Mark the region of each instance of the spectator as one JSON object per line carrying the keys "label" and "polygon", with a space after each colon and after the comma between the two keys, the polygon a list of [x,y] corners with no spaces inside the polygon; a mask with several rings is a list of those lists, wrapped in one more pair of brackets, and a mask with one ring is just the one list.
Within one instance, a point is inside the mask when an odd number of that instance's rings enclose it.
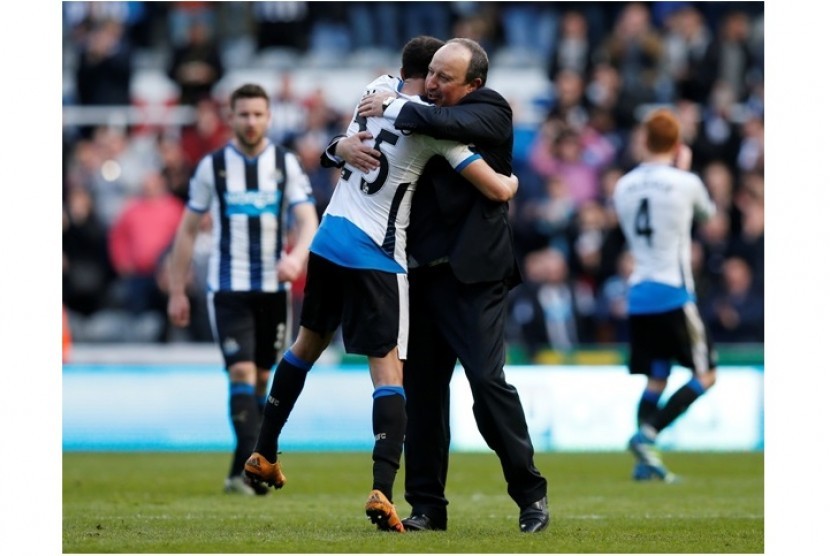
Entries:
{"label": "spectator", "polygon": [[156,166],[155,153],[147,142],[136,140],[131,141],[124,129],[107,126],[99,126],[93,130],[92,140],[79,142],[75,151],[75,162],[69,165],[70,179],[72,184],[87,188],[93,196],[97,213],[105,227],[110,226],[130,197],[139,193],[141,186],[137,178],[146,168]]}
{"label": "spectator", "polygon": [[224,145],[230,138],[230,130],[220,115],[218,106],[212,99],[204,98],[197,102],[195,123],[182,128],[181,135],[181,145],[186,162],[191,168],[195,168],[201,158]]}
{"label": "spectator", "polygon": [[477,41],[483,46],[482,47],[489,50],[494,48],[495,32],[495,28],[496,24],[491,10],[485,9],[462,16],[453,23],[452,28],[452,37],[467,38]]}
{"label": "spectator", "polygon": [[451,26],[451,5],[454,3],[438,2],[405,1],[401,3],[402,17],[404,26],[403,37],[415,37],[421,35],[433,36],[442,39],[449,37]]}
{"label": "spectator", "polygon": [[516,219],[515,237],[521,253],[547,246],[555,248],[567,254],[569,250],[569,237],[572,221],[576,214],[576,205],[563,179],[555,174],[546,179],[545,196],[541,199],[526,203],[519,210],[520,217]]}
{"label": "spectator", "polygon": [[730,225],[731,219],[728,213],[718,209],[709,220],[699,226],[698,234],[702,249],[702,263],[704,275],[711,281],[716,281],[720,279],[724,262],[730,253],[731,243]]}
{"label": "spectator", "polygon": [[83,44],[79,57],[76,75],[77,100],[80,105],[109,105],[120,106],[129,105],[131,101],[130,86],[133,68],[131,48],[124,36],[123,24],[113,20],[107,20],[96,24],[92,29]]}
{"label": "spectator", "polygon": [[290,71],[284,71],[279,78],[278,89],[272,98],[271,107],[272,118],[268,133],[269,139],[277,144],[288,144],[306,128],[307,110],[301,99],[296,93],[294,87],[294,74]]}
{"label": "spectator", "polygon": [[203,22],[198,20],[191,23],[187,31],[187,39],[185,43],[175,48],[172,57],[168,70],[169,77],[178,85],[180,91],[179,103],[183,105],[194,105],[200,100],[211,97],[213,87],[223,76],[224,70],[218,47],[214,39],[211,35],[211,28]]}
{"label": "spectator", "polygon": [[577,318],[576,296],[570,279],[567,261],[563,253],[556,249],[545,248],[526,255],[524,265],[524,282],[511,291],[508,306],[508,323],[506,331],[508,341],[516,342],[524,348],[531,359],[535,357],[543,350],[550,349],[567,352],[577,347],[579,340]]}
{"label": "spectator", "polygon": [[763,175],[757,172],[743,174],[741,186],[735,198],[735,203],[741,216],[740,232],[733,236],[730,246],[730,253],[742,257],[749,264],[755,280],[756,287],[763,292],[764,258],[764,187]]}
{"label": "spectator", "polygon": [[581,129],[587,122],[589,117],[583,77],[578,73],[569,69],[563,69],[554,77],[553,92],[554,92],[552,106],[546,119],[557,119],[576,129]]}
{"label": "spectator", "polygon": [[747,99],[751,84],[748,77],[752,74],[751,70],[757,65],[750,43],[750,22],[749,17],[745,12],[736,10],[725,14],[720,21],[717,38],[710,45],[706,58],[706,63],[716,72],[715,79],[726,84],[739,102]]}
{"label": "spectator", "polygon": [[349,5],[342,2],[309,2],[309,17],[311,26],[310,35],[310,53],[320,57],[336,64],[339,60],[343,60],[352,50],[352,46],[348,21]]}
{"label": "spectator", "polygon": [[718,81],[713,86],[708,104],[702,112],[702,119],[699,124],[699,129],[692,147],[697,167],[704,165],[714,160],[721,160],[734,167],[741,144],[741,127],[736,123],[735,112],[737,106],[734,91],[726,82]]}
{"label": "spectator", "polygon": [[617,261],[625,246],[625,239],[618,227],[610,228],[606,220],[606,209],[596,201],[588,201],[580,207],[577,216],[569,261],[574,282],[577,286],[579,311],[585,324],[582,328],[580,336],[583,341],[593,341],[593,321],[595,310],[595,298],[602,283],[616,272]]}
{"label": "spectator", "polygon": [[745,260],[739,257],[730,257],[724,263],[721,285],[709,303],[707,319],[712,332],[714,341],[723,343],[754,342],[760,343],[764,342],[763,324],[764,314],[763,297],[752,288],[753,275],[750,267]]}
{"label": "spectator", "polygon": [[362,1],[349,3],[348,18],[350,29],[350,37],[353,48],[358,50],[377,48],[389,51],[396,51],[401,45],[401,34],[399,30],[400,12],[400,2],[370,2]]}
{"label": "spectator", "polygon": [[542,127],[531,149],[530,162],[532,169],[546,179],[555,175],[559,177],[565,182],[570,196],[576,205],[580,206],[590,200],[596,200],[600,193],[599,177],[601,172],[613,159],[613,152],[606,152],[603,157],[586,156],[585,147],[579,133],[574,129],[555,122],[550,122]]}
{"label": "spectator", "polygon": [[588,32],[588,22],[583,13],[577,10],[570,10],[561,15],[559,30],[552,54],[549,58],[547,70],[549,79],[554,80],[562,70],[569,70],[575,72],[586,81],[591,75],[593,70],[595,45],[591,43]]}
{"label": "spectator", "polygon": [[310,28],[308,1],[264,1],[251,3],[256,36],[256,50],[261,51],[272,47],[287,48],[300,52],[305,52],[309,45],[308,39]]}
{"label": "spectator", "polygon": [[620,106],[619,114],[626,119],[620,121],[621,126],[629,128],[635,123],[634,116],[637,106],[652,102],[656,99],[656,88],[662,56],[662,42],[660,36],[651,24],[648,7],[641,3],[631,3],[624,6],[617,19],[613,31],[600,45],[597,52],[598,62],[608,63],[620,73],[621,85],[619,102]]}
{"label": "spectator", "polygon": [[183,208],[181,201],[168,192],[162,176],[157,170],[146,172],[143,181],[142,195],[127,204],[110,229],[108,242],[110,256],[123,288],[123,306],[134,314],[150,311],[164,314],[166,306],[156,283],[156,271],[162,255],[169,247],[174,237]]}
{"label": "spectator", "polygon": [[607,278],[602,284],[598,293],[597,308],[597,340],[601,342],[623,343],[629,340],[627,319],[628,315],[628,280],[633,270],[633,257],[629,251],[624,251],[619,256],[616,262],[616,273]]}
{"label": "spectator", "polygon": [[107,292],[115,276],[109,261],[107,250],[107,230],[97,216],[92,196],[85,187],[71,186],[68,190],[63,216],[63,233],[62,237],[63,263],[62,298],[65,309],[87,316],[104,307]]}
{"label": "spectator", "polygon": [[527,2],[523,1],[515,2],[499,2],[499,8],[503,26],[505,47],[514,50],[517,54],[526,56],[532,59],[546,60],[550,58],[557,40],[557,13],[554,4],[545,2]]}
{"label": "spectator", "polygon": [[742,171],[747,172],[758,171],[762,172],[764,169],[764,123],[762,118],[754,115],[750,115],[743,125],[743,129],[741,135],[740,144],[736,158],[738,168]]}
{"label": "spectator", "polygon": [[711,65],[707,57],[713,38],[699,10],[689,4],[677,10],[671,17],[673,31],[667,38],[667,48],[675,50],[676,59],[669,61],[669,72],[675,83],[676,97],[700,104],[707,102],[716,77],[716,68]]}
{"label": "spectator", "polygon": [[158,135],[157,146],[160,162],[161,172],[165,180],[167,190],[183,202],[187,203],[189,181],[193,168],[187,161],[180,141],[175,137],[166,133]]}
{"label": "spectator", "polygon": [[169,34],[172,40],[173,48],[180,49],[188,43],[194,26],[200,26],[210,29],[216,29],[216,16],[213,3],[205,1],[178,1],[169,3],[167,15]]}

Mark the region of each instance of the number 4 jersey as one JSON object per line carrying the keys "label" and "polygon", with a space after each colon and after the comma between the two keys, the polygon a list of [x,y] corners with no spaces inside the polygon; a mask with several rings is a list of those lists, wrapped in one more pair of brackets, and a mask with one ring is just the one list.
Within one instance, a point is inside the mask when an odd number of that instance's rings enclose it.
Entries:
{"label": "number 4 jersey", "polygon": [[[379,168],[365,174],[346,164],[311,245],[311,251],[339,265],[350,268],[370,269],[396,273],[406,273],[406,232],[410,219],[411,202],[417,181],[428,160],[435,155],[444,156],[458,172],[480,157],[467,146],[453,141],[439,140],[422,135],[405,133],[394,128],[393,120],[375,117],[358,117],[357,110],[347,132],[349,136],[367,129],[373,136],[366,143],[381,153]],[[366,93],[390,91],[409,101],[423,103],[417,96],[408,96],[399,92],[403,84],[401,80],[387,75],[378,78],[366,87]]]}
{"label": "number 4 jersey", "polygon": [[666,164],[644,163],[620,178],[615,188],[613,200],[620,224],[635,262],[629,282],[629,314],[658,313],[682,307],[686,302],[695,300],[695,290],[691,267],[691,227],[694,219],[708,219],[716,210],[700,178],[694,174]]}

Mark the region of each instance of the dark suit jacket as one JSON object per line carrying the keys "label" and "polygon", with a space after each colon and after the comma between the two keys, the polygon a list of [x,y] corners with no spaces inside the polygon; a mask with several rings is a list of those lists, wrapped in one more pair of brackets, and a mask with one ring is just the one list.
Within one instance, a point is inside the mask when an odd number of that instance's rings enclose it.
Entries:
{"label": "dark suit jacket", "polygon": [[[513,249],[512,233],[508,221],[508,204],[490,201],[440,157],[434,157],[428,164],[419,181],[413,200],[411,220],[408,232],[408,251],[419,266],[448,257],[450,266],[457,279],[465,283],[508,280],[511,286],[521,281]],[[481,88],[466,95],[457,105],[450,107],[435,107],[406,102],[395,122],[396,128],[474,145],[476,150],[497,172],[507,175],[512,173],[513,128],[511,107],[500,94],[488,88]]]}

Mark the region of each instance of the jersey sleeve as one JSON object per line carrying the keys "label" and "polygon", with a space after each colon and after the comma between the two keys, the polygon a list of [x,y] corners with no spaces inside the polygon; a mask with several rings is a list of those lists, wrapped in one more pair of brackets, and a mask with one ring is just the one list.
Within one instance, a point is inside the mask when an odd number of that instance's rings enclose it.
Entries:
{"label": "jersey sleeve", "polygon": [[285,191],[286,199],[290,206],[302,202],[314,202],[312,190],[309,178],[302,168],[297,157],[292,153],[286,153],[285,167],[286,169],[286,184]]}
{"label": "jersey sleeve", "polygon": [[451,165],[456,172],[460,172],[475,160],[481,159],[481,155],[472,151],[470,146],[455,141],[434,139],[434,138],[423,136],[426,143],[432,152],[445,158]]}
{"label": "jersey sleeve", "polygon": [[209,209],[214,193],[214,180],[211,156],[206,156],[199,163],[190,181],[187,207],[191,210],[198,213],[204,213]]}

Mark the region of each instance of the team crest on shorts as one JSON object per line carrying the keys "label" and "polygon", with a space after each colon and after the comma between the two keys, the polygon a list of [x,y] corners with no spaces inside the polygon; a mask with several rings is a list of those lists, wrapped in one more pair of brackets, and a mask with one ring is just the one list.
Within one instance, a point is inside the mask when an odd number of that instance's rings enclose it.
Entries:
{"label": "team crest on shorts", "polygon": [[233,338],[226,338],[222,345],[223,352],[227,355],[232,355],[240,350],[240,346],[238,342]]}

